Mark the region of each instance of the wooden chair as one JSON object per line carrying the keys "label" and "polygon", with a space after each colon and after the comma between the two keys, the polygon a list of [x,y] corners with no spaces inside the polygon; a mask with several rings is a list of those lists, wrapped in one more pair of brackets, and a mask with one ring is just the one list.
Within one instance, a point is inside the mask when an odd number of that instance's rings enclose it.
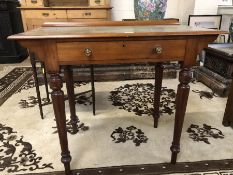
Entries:
{"label": "wooden chair", "polygon": [[[72,27],[76,27],[97,26],[113,26],[122,25],[128,26],[135,25],[135,23],[138,25],[144,26],[147,25],[179,25],[179,20],[177,19],[166,19],[162,20],[144,21],[128,21],[124,23],[124,22],[119,23],[111,21],[104,21],[103,23],[99,22],[81,22],[83,23],[75,22],[66,23],[60,22],[48,22],[43,24],[44,27],[68,27],[66,26]],[[155,66],[155,75],[154,103],[154,111],[153,115],[154,121],[154,127],[157,128],[158,126],[158,120],[160,116],[159,112],[160,98],[161,90],[163,75],[163,67],[162,63],[156,63]],[[94,71],[93,69],[91,73],[92,81],[92,85],[93,95],[95,94],[94,89]],[[93,112],[95,109],[95,103],[93,103]],[[93,97],[93,100],[95,100],[95,97]]]}

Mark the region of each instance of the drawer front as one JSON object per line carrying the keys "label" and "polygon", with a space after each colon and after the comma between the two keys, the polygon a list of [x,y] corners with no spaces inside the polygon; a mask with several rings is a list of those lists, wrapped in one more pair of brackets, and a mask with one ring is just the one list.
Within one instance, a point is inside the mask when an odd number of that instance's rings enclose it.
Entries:
{"label": "drawer front", "polygon": [[106,4],[105,1],[106,0],[90,0],[89,3],[90,1],[90,6],[102,6]]}
{"label": "drawer front", "polygon": [[31,19],[54,19],[63,18],[67,18],[66,11],[67,10],[28,10],[26,11],[25,12],[25,17]]}
{"label": "drawer front", "polygon": [[89,61],[124,60],[128,60],[132,59],[137,60],[144,60],[148,59],[148,61],[153,61],[154,59],[163,60],[183,60],[185,52],[186,40],[159,40],[157,41],[129,41],[107,42],[77,42],[57,43],[58,54],[58,58],[60,62],[73,61]]}
{"label": "drawer front", "polygon": [[77,18],[79,19],[72,18],[71,19],[67,19],[68,22],[91,22],[100,21],[104,21],[108,20],[105,18],[101,19],[103,18],[95,19],[83,19]]}
{"label": "drawer front", "polygon": [[30,7],[43,7],[44,5],[44,0],[26,0],[26,5]]}
{"label": "drawer front", "polygon": [[86,19],[91,18],[95,19],[102,18],[107,18],[107,10],[67,10],[67,14],[68,18],[79,18]]}

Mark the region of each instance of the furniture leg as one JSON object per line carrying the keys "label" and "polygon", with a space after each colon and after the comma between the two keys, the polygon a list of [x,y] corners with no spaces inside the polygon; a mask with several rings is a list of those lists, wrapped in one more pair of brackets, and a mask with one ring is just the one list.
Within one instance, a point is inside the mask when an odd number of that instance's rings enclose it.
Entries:
{"label": "furniture leg", "polygon": [[54,111],[55,116],[56,120],[59,138],[62,152],[61,155],[61,161],[64,165],[65,169],[65,174],[67,175],[71,175],[70,163],[72,158],[71,159],[70,153],[68,147],[67,131],[66,126],[66,116],[65,111],[64,94],[62,90],[61,89],[63,85],[62,79],[59,73],[51,73],[50,76],[50,88],[52,89],[52,93],[51,93]]}
{"label": "furniture leg", "polygon": [[43,68],[44,72],[43,71],[44,81],[45,87],[47,98],[47,102],[50,102],[50,99],[48,87],[47,74],[46,69],[44,63],[41,62],[41,67]]}
{"label": "furniture leg", "polygon": [[35,55],[34,53],[30,52],[29,55],[30,55],[30,59],[32,67],[33,73],[35,84],[37,96],[39,108],[40,113],[41,117],[41,119],[44,119],[42,105],[40,92],[38,78],[36,66]]}
{"label": "furniture leg", "polygon": [[94,80],[95,82],[94,77],[94,67],[92,64],[90,68],[91,70],[91,82],[92,96],[92,101],[93,105],[92,103],[93,107],[93,115],[95,115],[95,87]]}
{"label": "furniture leg", "polygon": [[73,128],[73,132],[74,134],[78,132],[78,129],[77,124],[79,120],[76,114],[75,103],[74,87],[73,76],[73,71],[71,67],[72,66],[65,66],[64,69],[64,73],[66,84],[68,99],[69,102],[71,123]]}
{"label": "furniture leg", "polygon": [[154,111],[153,115],[154,121],[154,128],[157,128],[158,126],[158,120],[160,116],[160,110],[159,112],[160,106],[160,100],[162,84],[163,74],[163,67],[162,63],[156,63],[155,66],[155,81],[154,98]]}
{"label": "furniture leg", "polygon": [[177,159],[177,156],[180,151],[180,141],[181,135],[184,119],[189,94],[190,86],[188,85],[190,82],[192,78],[192,74],[190,69],[188,68],[182,68],[182,69],[179,74],[179,79],[180,83],[178,86],[177,94],[176,99],[176,109],[175,120],[174,131],[173,140],[171,148],[170,148],[172,152],[171,161],[172,164],[175,164]]}
{"label": "furniture leg", "polygon": [[227,102],[225,111],[223,120],[222,124],[227,127],[227,126],[231,126],[233,129],[233,82],[230,89],[230,93],[229,93]]}

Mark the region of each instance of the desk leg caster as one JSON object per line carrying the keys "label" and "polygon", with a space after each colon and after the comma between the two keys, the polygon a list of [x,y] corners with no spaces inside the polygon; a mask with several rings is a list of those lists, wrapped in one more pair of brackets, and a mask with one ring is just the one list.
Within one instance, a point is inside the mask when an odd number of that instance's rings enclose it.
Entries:
{"label": "desk leg caster", "polygon": [[172,154],[171,159],[171,163],[174,164],[176,163],[178,153],[180,152],[180,141],[181,135],[184,119],[189,94],[190,86],[188,85],[190,82],[192,78],[192,74],[189,68],[182,68],[181,72],[180,70],[179,79],[180,83],[178,86],[177,94],[176,99],[176,111],[175,118],[174,131],[173,140],[171,148]]}
{"label": "desk leg caster", "polygon": [[158,126],[158,120],[160,116],[160,110],[159,112],[160,104],[160,100],[162,84],[163,74],[163,68],[164,70],[162,63],[156,63],[155,66],[155,81],[154,98],[154,111],[153,115],[154,121],[154,128],[157,128]]}
{"label": "desk leg caster", "polygon": [[177,158],[177,156],[180,151],[180,146],[178,145],[172,145],[170,149],[172,152],[171,160],[171,164],[176,164]]}

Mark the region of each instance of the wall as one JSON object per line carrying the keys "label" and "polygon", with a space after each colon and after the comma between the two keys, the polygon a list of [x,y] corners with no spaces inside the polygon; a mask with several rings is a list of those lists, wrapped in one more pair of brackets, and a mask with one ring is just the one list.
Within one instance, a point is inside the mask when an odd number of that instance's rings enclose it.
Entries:
{"label": "wall", "polygon": [[195,4],[194,13],[196,15],[211,14],[210,15],[212,14],[213,15],[217,14],[218,6],[218,0],[195,0]]}
{"label": "wall", "polygon": [[[168,18],[179,18],[181,22],[186,24],[188,20],[188,16],[192,14],[217,14],[217,1],[219,0],[168,0],[168,4],[166,13],[165,17]],[[134,0],[111,0],[111,4],[113,8],[112,11],[112,19],[115,20],[129,19],[133,19],[135,18],[134,11]]]}
{"label": "wall", "polygon": [[[133,19],[135,18],[134,11],[134,0],[111,0],[111,6],[113,7],[112,12],[112,19],[115,20],[129,19]],[[167,11],[165,17],[168,18],[179,18],[178,10],[179,2],[181,0],[168,0],[168,4]]]}

